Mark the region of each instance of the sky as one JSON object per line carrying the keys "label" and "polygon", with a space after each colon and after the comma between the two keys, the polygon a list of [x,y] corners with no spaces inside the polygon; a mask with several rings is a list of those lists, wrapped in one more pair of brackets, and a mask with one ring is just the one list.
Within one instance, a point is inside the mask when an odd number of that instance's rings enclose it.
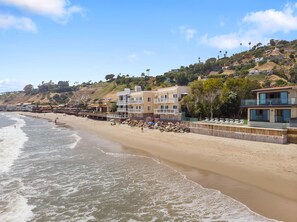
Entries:
{"label": "sky", "polygon": [[233,0],[210,0],[204,1],[192,0],[46,0],[0,0],[0,92],[20,90],[27,84],[32,84],[36,87],[43,81],[47,82],[51,80],[56,83],[61,80],[69,81],[71,85],[75,82],[100,81],[108,74],[128,74],[132,76],[139,76],[149,68],[150,75],[154,76],[162,74],[167,71],[198,62],[198,57],[202,62],[211,57],[216,57],[226,52],[228,56],[247,49],[249,41],[253,45],[260,42],[265,45],[271,39],[294,40],[297,33],[297,2],[277,0],[270,1],[248,0],[243,1]]}

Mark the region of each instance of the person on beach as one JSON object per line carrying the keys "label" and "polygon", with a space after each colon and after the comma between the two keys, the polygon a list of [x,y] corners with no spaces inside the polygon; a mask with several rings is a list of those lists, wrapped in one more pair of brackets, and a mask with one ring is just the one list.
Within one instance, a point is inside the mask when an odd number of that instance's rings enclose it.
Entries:
{"label": "person on beach", "polygon": [[143,127],[141,127],[141,131],[143,134],[144,130],[143,132]]}

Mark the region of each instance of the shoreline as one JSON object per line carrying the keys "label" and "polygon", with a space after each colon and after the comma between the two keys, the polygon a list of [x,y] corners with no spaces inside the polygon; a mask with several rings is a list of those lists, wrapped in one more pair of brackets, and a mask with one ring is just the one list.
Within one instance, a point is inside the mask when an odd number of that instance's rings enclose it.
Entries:
{"label": "shoreline", "polygon": [[297,207],[297,145],[293,144],[283,145],[223,138],[190,133],[186,134],[162,133],[158,131],[145,129],[143,134],[139,128],[132,128],[126,125],[121,125],[111,126],[109,122],[96,121],[90,119],[60,114],[48,113],[44,114],[32,113],[18,113],[22,115],[46,119],[52,121],[59,116],[58,122],[64,126],[65,124],[76,130],[92,134],[121,144],[125,152],[140,153],[159,158],[167,164],[181,171],[186,174],[187,178],[198,183],[204,187],[218,190],[227,195],[239,201],[248,207],[253,211],[267,217],[279,220],[288,221],[297,221],[297,217],[296,213]]}

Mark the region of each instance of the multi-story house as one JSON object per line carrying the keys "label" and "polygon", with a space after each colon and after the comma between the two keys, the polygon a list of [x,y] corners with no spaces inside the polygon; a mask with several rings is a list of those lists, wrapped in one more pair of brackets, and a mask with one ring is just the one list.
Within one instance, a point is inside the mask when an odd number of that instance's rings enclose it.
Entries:
{"label": "multi-story house", "polygon": [[128,101],[130,97],[130,93],[134,92],[128,88],[125,88],[124,91],[118,92],[117,95],[117,113],[119,116],[126,117],[128,116]]}
{"label": "multi-story house", "polygon": [[136,119],[143,119],[149,117],[153,117],[154,107],[154,97],[155,91],[142,91],[140,86],[135,86],[135,91],[130,94],[130,98],[128,100],[128,114],[129,118]]}
{"label": "multi-story house", "polygon": [[162,88],[157,90],[155,94],[154,104],[155,104],[154,114],[155,118],[160,118],[160,120],[179,121],[183,120],[182,119],[182,112],[180,103],[179,103],[183,96],[187,95],[191,89],[187,86],[172,86],[174,87]]}
{"label": "multi-story house", "polygon": [[285,128],[296,124],[297,116],[297,86],[288,86],[284,87],[266,88],[254,90],[252,91],[257,93],[257,100],[243,100],[241,106],[248,109],[248,125],[252,127],[257,127],[280,128]]}

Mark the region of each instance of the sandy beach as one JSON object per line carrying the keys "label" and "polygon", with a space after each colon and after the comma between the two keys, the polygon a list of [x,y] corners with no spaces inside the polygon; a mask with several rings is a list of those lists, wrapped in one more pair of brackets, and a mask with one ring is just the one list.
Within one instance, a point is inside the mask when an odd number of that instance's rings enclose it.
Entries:
{"label": "sandy beach", "polygon": [[140,151],[159,159],[165,163],[177,168],[185,173],[191,179],[206,187],[216,189],[229,196],[245,204],[252,210],[262,215],[279,220],[288,221],[297,221],[297,144],[291,144],[283,145],[208,136],[190,133],[186,134],[162,133],[156,130],[144,129],[143,133],[139,128],[132,128],[126,125],[119,125],[111,126],[109,122],[97,121],[85,118],[50,113],[44,114],[26,113],[25,115],[48,119],[54,121],[58,116],[58,123],[70,126],[75,130],[92,134],[119,143],[129,152]]}

